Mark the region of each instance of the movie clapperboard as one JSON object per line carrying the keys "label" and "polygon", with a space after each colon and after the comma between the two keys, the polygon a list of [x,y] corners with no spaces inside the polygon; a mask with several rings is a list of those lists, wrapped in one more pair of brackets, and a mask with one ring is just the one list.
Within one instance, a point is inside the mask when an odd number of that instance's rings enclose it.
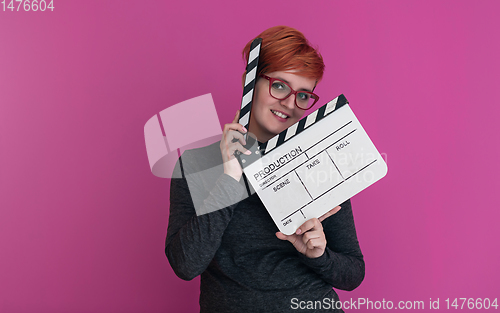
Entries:
{"label": "movie clapperboard", "polygon": [[[312,218],[319,217],[347,200],[385,176],[387,172],[387,165],[354,114],[344,96],[340,95],[291,126],[265,143],[260,144],[248,135],[246,148],[252,151],[251,155],[236,153],[248,181],[259,196],[280,231],[287,235],[293,234],[304,222]],[[249,86],[243,96],[241,113],[245,107],[245,114],[240,114],[240,124],[248,127],[260,42],[253,41],[251,48],[250,57],[255,50],[253,61],[249,56],[245,88]],[[251,76],[252,71],[251,64],[255,66],[253,76]]]}

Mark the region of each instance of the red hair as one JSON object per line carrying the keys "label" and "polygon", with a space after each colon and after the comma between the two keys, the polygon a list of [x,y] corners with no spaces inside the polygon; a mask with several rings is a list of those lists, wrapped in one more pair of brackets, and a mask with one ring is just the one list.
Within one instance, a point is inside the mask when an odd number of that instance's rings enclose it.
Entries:
{"label": "red hair", "polygon": [[[257,70],[257,77],[261,74],[271,73],[276,71],[297,70],[297,75],[315,79],[318,83],[322,78],[325,66],[321,54],[311,46],[309,42],[301,32],[293,28],[286,26],[275,26],[264,31],[256,37],[262,38],[262,43]],[[245,60],[247,61],[252,40],[245,46],[242,53]],[[245,72],[242,76],[244,80]]]}

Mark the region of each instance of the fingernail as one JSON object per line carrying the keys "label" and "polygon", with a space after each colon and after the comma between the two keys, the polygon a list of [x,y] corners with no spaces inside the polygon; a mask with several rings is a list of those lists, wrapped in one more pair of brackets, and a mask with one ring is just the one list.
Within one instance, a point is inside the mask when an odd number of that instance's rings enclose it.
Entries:
{"label": "fingernail", "polygon": [[247,129],[244,127],[242,127],[243,132],[247,132]]}
{"label": "fingernail", "polygon": [[298,236],[301,232],[301,229],[299,229],[301,228],[297,229],[296,233]]}
{"label": "fingernail", "polygon": [[252,151],[249,150],[245,151],[246,156],[247,155],[250,155],[252,153],[250,152]]}

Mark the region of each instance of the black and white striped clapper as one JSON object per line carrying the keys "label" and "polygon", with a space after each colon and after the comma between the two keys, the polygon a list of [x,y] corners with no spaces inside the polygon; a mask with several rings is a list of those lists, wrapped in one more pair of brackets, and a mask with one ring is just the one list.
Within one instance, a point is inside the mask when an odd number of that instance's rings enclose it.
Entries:
{"label": "black and white striped clapper", "polygon": [[338,109],[344,105],[348,102],[344,95],[342,94],[337,97],[321,107],[314,111],[310,114],[269,140],[265,143],[261,144],[259,148],[260,148],[261,154],[264,155],[276,148],[314,124],[329,114]]}
{"label": "black and white striped clapper", "polygon": [[256,38],[252,43],[250,48],[246,70],[246,74],[245,78],[243,94],[241,105],[240,116],[239,123],[248,129],[248,125],[250,120],[250,116],[254,91],[255,88],[256,76],[262,40],[261,38]]}

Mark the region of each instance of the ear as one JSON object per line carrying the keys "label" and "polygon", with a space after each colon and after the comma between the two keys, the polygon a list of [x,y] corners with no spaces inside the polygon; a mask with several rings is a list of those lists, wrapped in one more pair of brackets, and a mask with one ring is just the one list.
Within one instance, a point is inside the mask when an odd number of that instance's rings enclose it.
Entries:
{"label": "ear", "polygon": [[244,88],[245,79],[246,75],[246,71],[245,71],[242,76],[242,88]]}

